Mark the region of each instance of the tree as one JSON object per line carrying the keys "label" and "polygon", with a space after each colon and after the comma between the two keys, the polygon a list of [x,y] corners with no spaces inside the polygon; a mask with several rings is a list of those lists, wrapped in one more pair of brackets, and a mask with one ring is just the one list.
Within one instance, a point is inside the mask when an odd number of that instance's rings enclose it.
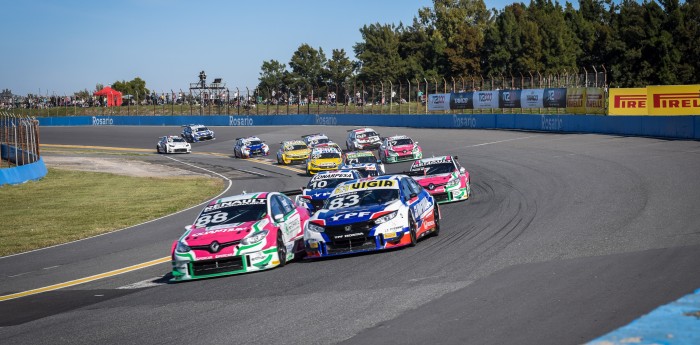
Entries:
{"label": "tree", "polygon": [[122,92],[123,95],[134,95],[132,96],[141,95],[145,95],[150,93],[150,90],[146,88],[146,82],[139,77],[137,77],[132,80],[128,82],[124,81],[117,81],[112,84],[111,87],[116,90]]}
{"label": "tree", "polygon": [[320,85],[324,83],[323,77],[327,62],[325,55],[322,49],[316,50],[304,42],[294,53],[289,63],[291,70],[292,85],[293,90],[303,89],[308,86],[315,85]]}
{"label": "tree", "polygon": [[367,83],[394,80],[400,75],[401,59],[398,51],[399,43],[399,36],[394,25],[382,25],[378,23],[364,26],[360,30],[364,42],[356,43],[353,48],[356,56],[359,61],[359,69],[358,78],[362,81]]}
{"label": "tree", "polygon": [[275,97],[278,91],[286,92],[285,86],[288,73],[286,70],[286,65],[281,63],[276,60],[272,60],[268,61],[264,61],[262,65],[259,79],[258,90],[266,97],[272,97],[274,91]]}

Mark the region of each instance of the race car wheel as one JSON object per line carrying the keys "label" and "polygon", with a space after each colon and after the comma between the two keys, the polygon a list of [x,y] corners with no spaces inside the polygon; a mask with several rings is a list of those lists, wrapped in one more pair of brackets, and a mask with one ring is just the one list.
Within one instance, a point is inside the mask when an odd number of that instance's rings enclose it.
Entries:
{"label": "race car wheel", "polygon": [[278,165],[282,165],[283,164],[279,156],[277,156],[277,161]]}
{"label": "race car wheel", "polygon": [[409,222],[410,242],[409,246],[412,247],[416,246],[417,242],[416,224],[412,217],[409,217]]}
{"label": "race car wheel", "polygon": [[279,267],[283,267],[286,263],[286,255],[287,257],[286,247],[283,241],[281,232],[278,229],[277,242],[277,251],[279,263],[278,265]]}
{"label": "race car wheel", "polygon": [[466,184],[467,193],[467,197],[468,199],[471,195],[471,187],[470,180],[468,180]]}
{"label": "race car wheel", "polygon": [[433,232],[433,236],[439,236],[440,228],[440,219],[439,210],[436,202],[434,210],[434,223],[435,223]]}
{"label": "race car wheel", "polygon": [[156,146],[157,153],[161,154],[159,153],[161,153],[160,147],[158,146]]}

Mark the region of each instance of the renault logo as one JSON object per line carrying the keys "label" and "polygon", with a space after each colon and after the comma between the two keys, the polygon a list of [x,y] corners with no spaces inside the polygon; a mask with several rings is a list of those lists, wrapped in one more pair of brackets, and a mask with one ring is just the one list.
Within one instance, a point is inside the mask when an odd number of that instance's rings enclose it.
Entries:
{"label": "renault logo", "polygon": [[214,253],[218,252],[220,248],[220,244],[216,241],[214,241],[210,244],[209,249],[209,251],[213,253]]}
{"label": "renault logo", "polygon": [[435,185],[431,183],[428,185],[428,189],[431,190],[433,190],[435,187]]}

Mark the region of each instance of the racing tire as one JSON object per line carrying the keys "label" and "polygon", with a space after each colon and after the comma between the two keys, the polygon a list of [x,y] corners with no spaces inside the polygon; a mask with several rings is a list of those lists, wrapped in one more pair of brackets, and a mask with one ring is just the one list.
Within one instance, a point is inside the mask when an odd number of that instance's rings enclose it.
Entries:
{"label": "racing tire", "polygon": [[437,237],[438,235],[439,237],[440,229],[440,218],[439,209],[436,202],[434,209],[434,220],[435,226],[434,224],[434,229],[432,232],[433,236]]}
{"label": "racing tire", "polygon": [[417,243],[416,223],[413,219],[413,217],[409,217],[409,226],[410,242],[408,246],[411,247],[415,247]]}
{"label": "racing tire", "polygon": [[279,262],[278,267],[282,267],[286,265],[286,258],[287,254],[286,247],[282,239],[281,230],[278,230],[277,241],[277,253]]}
{"label": "racing tire", "polygon": [[161,150],[160,150],[159,146],[156,146],[156,150],[158,154],[161,154]]}
{"label": "racing tire", "polygon": [[470,198],[472,193],[471,188],[471,184],[469,179],[466,184],[467,188],[467,199],[469,199]]}
{"label": "racing tire", "polygon": [[306,255],[306,252],[303,238],[300,239],[295,242],[295,251],[294,260],[299,260],[303,259]]}
{"label": "racing tire", "polygon": [[279,165],[283,165],[283,164],[279,156],[277,156],[277,164]]}

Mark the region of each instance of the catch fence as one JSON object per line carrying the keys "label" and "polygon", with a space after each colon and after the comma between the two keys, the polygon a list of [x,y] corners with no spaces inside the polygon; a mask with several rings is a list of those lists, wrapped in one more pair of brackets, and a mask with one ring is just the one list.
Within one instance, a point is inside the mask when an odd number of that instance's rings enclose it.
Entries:
{"label": "catch fence", "polygon": [[18,115],[8,112],[0,112],[0,148],[2,159],[0,166],[4,168],[16,166],[20,166],[33,163],[39,160],[40,155],[39,140],[39,122],[34,118],[27,116]]}

